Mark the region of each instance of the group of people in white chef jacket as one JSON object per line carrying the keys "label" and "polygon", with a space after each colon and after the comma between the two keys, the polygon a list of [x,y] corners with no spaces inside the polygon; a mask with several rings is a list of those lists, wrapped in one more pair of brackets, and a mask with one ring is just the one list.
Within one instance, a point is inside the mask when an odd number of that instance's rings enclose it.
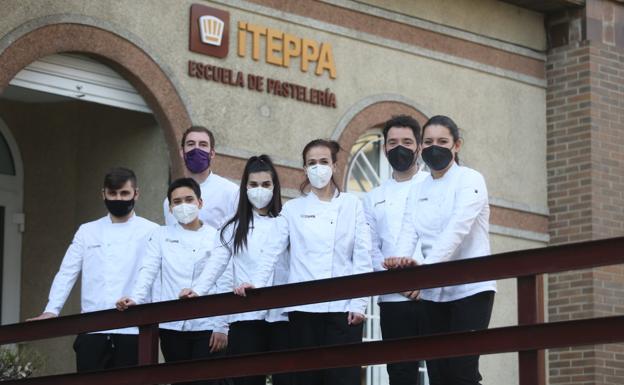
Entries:
{"label": "group of people in white chef jacket", "polygon": [[[490,253],[488,235],[489,202],[485,182],[480,173],[459,164],[458,153],[462,144],[457,125],[447,116],[432,116],[422,128],[411,116],[399,115],[385,122],[383,130],[385,153],[393,170],[392,178],[365,195],[363,202],[355,195],[341,191],[334,177],[340,147],[336,142],[320,139],[310,141],[301,152],[306,179],[301,188],[302,195],[282,205],[280,185],[276,169],[266,154],[248,159],[239,187],[211,171],[210,165],[215,156],[213,134],[205,127],[193,126],[184,133],[180,148],[189,176],[171,182],[163,208],[167,224],[161,227],[134,214],[134,204],[139,196],[136,177],[130,169],[114,168],[105,177],[101,195],[110,215],[80,226],[55,277],[44,313],[32,320],[57,317],[79,274],[82,273],[82,312],[114,308],[122,310],[137,304],[232,291],[244,297],[248,289],[484,256]],[[368,298],[351,299],[160,324],[161,349],[166,362],[235,354],[360,342]],[[496,288],[494,281],[379,296],[383,339],[456,331],[484,329],[488,327]],[[74,344],[79,372],[137,364],[137,328],[80,334]],[[431,385],[480,384],[478,356],[426,361]],[[360,384],[360,368],[354,367],[275,375],[271,378],[276,385]],[[391,384],[419,384],[419,362],[388,364]],[[199,381],[194,384],[266,384],[264,375],[215,381]],[[431,172],[424,172],[418,162],[419,154]]]}

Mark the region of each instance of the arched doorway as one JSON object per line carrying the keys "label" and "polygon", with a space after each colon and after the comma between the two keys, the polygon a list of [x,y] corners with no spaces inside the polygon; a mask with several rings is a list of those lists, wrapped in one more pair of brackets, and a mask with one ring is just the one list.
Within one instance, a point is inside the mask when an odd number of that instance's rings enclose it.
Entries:
{"label": "arched doorway", "polygon": [[[190,117],[178,88],[146,47],[126,33],[106,25],[87,25],[77,16],[65,16],[62,24],[56,18],[33,20],[0,39],[0,95],[0,117],[6,117],[8,129],[20,150],[24,166],[23,197],[23,210],[14,215],[5,210],[4,219],[27,219],[22,243],[15,235],[10,240],[21,244],[22,271],[14,275],[22,279],[15,290],[22,298],[16,301],[18,310],[10,312],[14,322],[40,313],[46,301],[52,278],[78,225],[102,215],[104,210],[98,194],[104,171],[112,166],[123,165],[165,175],[151,193],[158,196],[157,212],[162,212],[162,201],[170,168],[174,175],[181,174],[182,164],[177,153],[177,139],[183,130],[190,125]],[[104,65],[124,78],[142,98],[153,115],[96,102],[89,103],[73,98],[51,99],[29,92],[6,97],[12,80],[28,65],[60,53],[71,53]],[[70,337],[33,343],[47,362],[44,374],[74,371]],[[148,195],[152,179],[138,177],[143,197]],[[65,314],[79,311],[78,301],[75,297],[66,304]],[[137,210],[143,210],[144,199],[137,202]],[[149,157],[157,157],[161,162],[151,162]],[[88,23],[98,23],[91,18]]]}
{"label": "arched doorway", "polygon": [[21,156],[18,147],[5,122],[0,118],[0,291],[0,316],[2,325],[19,322],[20,318],[21,252],[21,234],[24,230],[24,217],[22,205],[23,171]]}

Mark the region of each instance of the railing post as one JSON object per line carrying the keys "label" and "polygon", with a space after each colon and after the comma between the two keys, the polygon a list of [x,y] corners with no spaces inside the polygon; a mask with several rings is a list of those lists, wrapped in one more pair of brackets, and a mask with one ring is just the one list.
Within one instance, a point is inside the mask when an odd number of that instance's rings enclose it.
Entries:
{"label": "railing post", "polygon": [[158,324],[139,325],[138,357],[138,365],[157,364],[158,362],[158,341],[159,333]]}
{"label": "railing post", "polygon": [[[540,296],[543,295],[542,275],[537,276],[534,275],[518,277],[517,281],[518,325],[528,325],[543,322],[543,310],[541,309],[542,303]],[[518,351],[519,367],[519,385],[545,385],[544,350]]]}

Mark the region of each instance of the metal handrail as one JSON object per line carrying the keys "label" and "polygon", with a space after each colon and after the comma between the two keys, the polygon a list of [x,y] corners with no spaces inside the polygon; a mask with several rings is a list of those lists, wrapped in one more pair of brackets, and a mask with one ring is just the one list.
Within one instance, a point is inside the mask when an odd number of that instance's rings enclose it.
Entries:
{"label": "metal handrail", "polygon": [[[106,330],[139,325],[141,330],[139,352],[139,363],[154,363],[157,346],[157,324],[162,322],[244,312],[248,311],[351,298],[416,289],[455,285],[463,283],[518,277],[518,301],[520,324],[536,324],[538,320],[536,275],[624,263],[624,237],[610,239],[504,253],[485,257],[423,266],[406,269],[357,275],[250,290],[247,297],[238,297],[228,293],[191,299],[155,303],[137,306],[122,312],[111,310],[62,317],[28,323],[13,324],[0,327],[0,344],[20,342],[100,330]],[[526,372],[537,372],[539,360],[535,350],[541,348],[539,344],[533,344],[520,353],[521,366],[531,367]],[[530,375],[523,380],[521,369],[521,384],[528,383],[536,384],[536,375]],[[139,368],[109,371],[126,375]],[[302,362],[297,362],[302,365],[293,367],[288,370],[305,370]],[[47,380],[40,378],[25,380],[21,383]],[[177,377],[170,381],[191,380],[186,377]],[[610,342],[622,341],[618,334],[611,333],[617,339]],[[571,346],[579,336],[570,336]],[[604,343],[597,339],[588,343]],[[517,345],[519,350],[523,346],[519,340]],[[270,365],[264,373],[271,372]],[[455,338],[463,333],[454,333]],[[420,355],[418,359],[429,358]],[[256,367],[251,360],[250,367]],[[108,372],[99,374],[106,377]],[[298,351],[288,351],[292,355]],[[364,347],[368,344],[355,344]]]}

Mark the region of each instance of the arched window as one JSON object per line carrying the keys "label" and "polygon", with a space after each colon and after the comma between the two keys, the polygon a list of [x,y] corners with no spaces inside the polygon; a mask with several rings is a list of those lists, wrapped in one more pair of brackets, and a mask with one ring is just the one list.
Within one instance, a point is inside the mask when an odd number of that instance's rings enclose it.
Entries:
{"label": "arched window", "polygon": [[362,194],[373,189],[390,176],[390,167],[383,153],[383,137],[380,129],[372,129],[360,137],[353,146],[350,153],[350,160],[347,172],[347,183],[346,190],[357,194]]}

